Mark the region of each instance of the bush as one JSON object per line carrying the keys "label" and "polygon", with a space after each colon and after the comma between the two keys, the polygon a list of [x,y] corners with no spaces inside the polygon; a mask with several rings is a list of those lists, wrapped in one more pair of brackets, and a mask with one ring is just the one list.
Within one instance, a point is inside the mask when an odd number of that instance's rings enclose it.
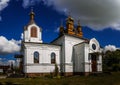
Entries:
{"label": "bush", "polygon": [[118,64],[113,64],[112,66],[112,70],[115,71],[120,71],[120,65]]}
{"label": "bush", "polygon": [[59,69],[56,63],[55,64],[54,76],[58,76],[59,74]]}

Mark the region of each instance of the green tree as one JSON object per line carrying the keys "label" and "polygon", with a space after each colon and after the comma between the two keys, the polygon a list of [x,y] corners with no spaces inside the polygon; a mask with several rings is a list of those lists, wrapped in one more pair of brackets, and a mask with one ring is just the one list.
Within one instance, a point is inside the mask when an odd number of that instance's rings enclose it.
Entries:
{"label": "green tree", "polygon": [[115,50],[117,51],[111,51],[113,52],[110,51],[106,51],[108,52],[104,53],[103,60],[103,70],[108,71],[120,71],[120,50]]}

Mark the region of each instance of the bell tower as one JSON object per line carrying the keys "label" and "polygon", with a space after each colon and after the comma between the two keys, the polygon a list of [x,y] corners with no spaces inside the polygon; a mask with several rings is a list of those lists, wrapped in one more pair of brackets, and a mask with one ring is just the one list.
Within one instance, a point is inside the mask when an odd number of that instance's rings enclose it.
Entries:
{"label": "bell tower", "polygon": [[23,37],[24,41],[25,42],[31,42],[42,43],[42,31],[40,27],[36,24],[34,18],[35,18],[35,14],[32,8],[31,11],[29,15],[30,16],[30,20],[28,24],[28,26],[27,24],[24,28],[24,39]]}

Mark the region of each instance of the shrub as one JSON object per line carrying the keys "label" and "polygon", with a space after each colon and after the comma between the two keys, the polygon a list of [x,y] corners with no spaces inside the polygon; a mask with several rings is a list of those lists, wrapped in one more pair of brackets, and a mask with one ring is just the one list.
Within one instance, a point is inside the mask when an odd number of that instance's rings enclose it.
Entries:
{"label": "shrub", "polygon": [[118,64],[113,64],[112,66],[112,70],[115,71],[119,71],[120,69],[120,65]]}

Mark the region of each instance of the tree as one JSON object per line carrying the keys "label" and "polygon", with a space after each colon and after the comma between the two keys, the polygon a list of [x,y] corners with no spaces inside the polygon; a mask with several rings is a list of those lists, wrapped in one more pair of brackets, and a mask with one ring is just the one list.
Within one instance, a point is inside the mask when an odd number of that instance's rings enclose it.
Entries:
{"label": "tree", "polygon": [[103,70],[108,71],[120,71],[120,50],[118,50],[114,51],[110,52],[112,51],[108,51],[104,54],[103,59]]}

